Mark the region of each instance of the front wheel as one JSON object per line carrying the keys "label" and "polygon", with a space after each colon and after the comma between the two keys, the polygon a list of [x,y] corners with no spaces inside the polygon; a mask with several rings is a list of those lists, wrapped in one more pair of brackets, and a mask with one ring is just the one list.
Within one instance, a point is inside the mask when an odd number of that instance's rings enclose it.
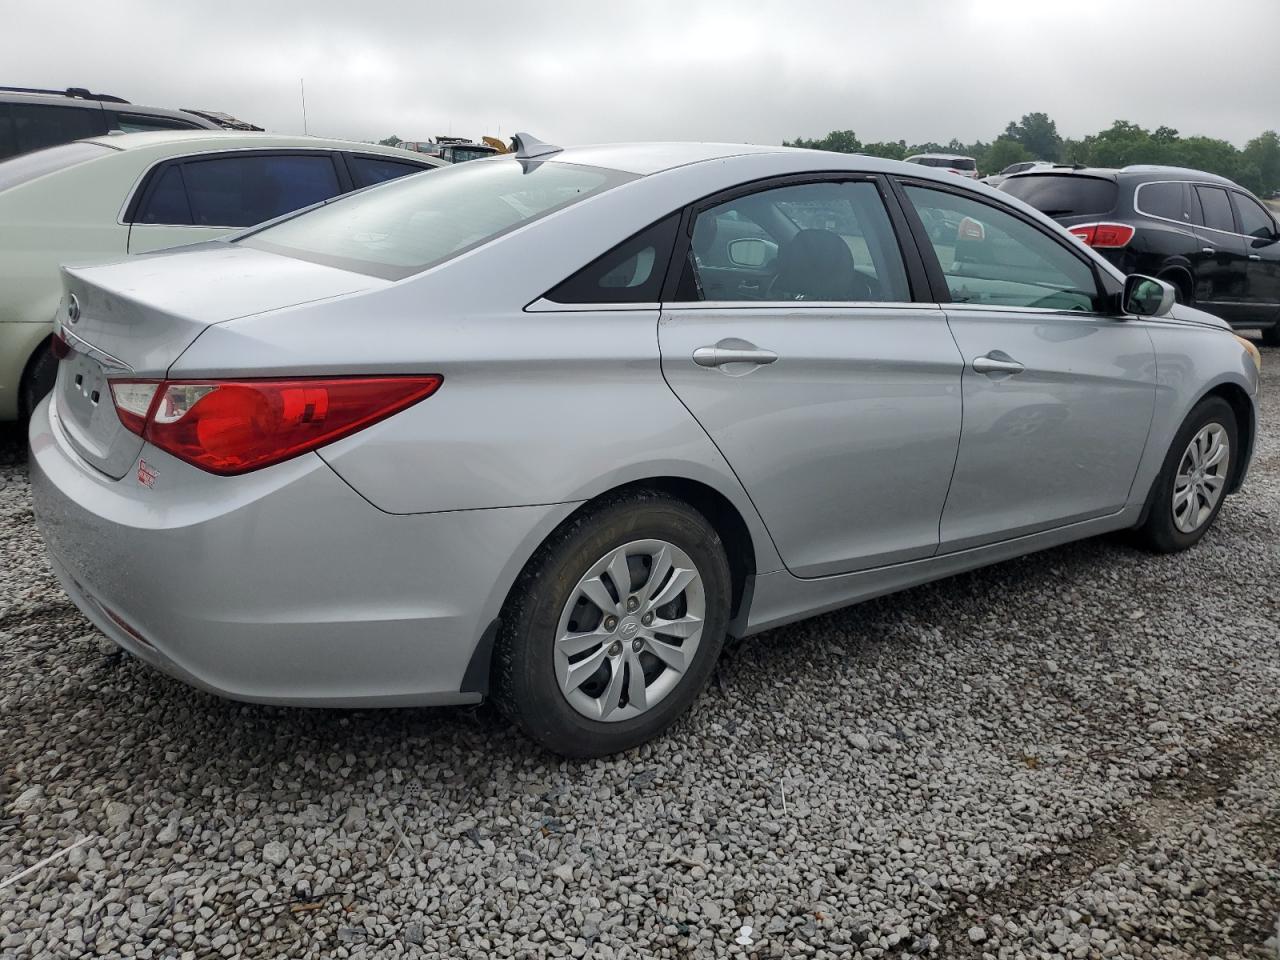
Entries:
{"label": "front wheel", "polygon": [[505,607],[493,665],[494,697],[500,708],[532,739],[553,752],[572,757],[595,757],[626,750],[660,734],[685,712],[709,679],[723,644],[731,600],[731,575],[721,540],[706,519],[687,504],[655,492],[642,492],[602,504],[571,521],[543,546],[522,575]]}
{"label": "front wheel", "polygon": [[1153,551],[1165,553],[1185,550],[1200,540],[1212,524],[1222,506],[1230,476],[1238,425],[1230,405],[1220,397],[1208,397],[1195,407],[1176,435],[1149,496],[1146,519],[1137,531],[1141,543]]}

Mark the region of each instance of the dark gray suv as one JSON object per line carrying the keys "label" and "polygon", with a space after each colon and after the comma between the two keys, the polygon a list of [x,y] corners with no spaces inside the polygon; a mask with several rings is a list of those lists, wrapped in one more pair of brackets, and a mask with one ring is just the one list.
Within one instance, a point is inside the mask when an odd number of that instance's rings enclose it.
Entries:
{"label": "dark gray suv", "polygon": [[118,97],[93,93],[83,88],[68,88],[62,91],[0,86],[0,161],[16,155],[84,138],[104,135],[111,132],[133,132],[181,129],[222,129],[218,122],[191,112],[160,108],[138,106]]}

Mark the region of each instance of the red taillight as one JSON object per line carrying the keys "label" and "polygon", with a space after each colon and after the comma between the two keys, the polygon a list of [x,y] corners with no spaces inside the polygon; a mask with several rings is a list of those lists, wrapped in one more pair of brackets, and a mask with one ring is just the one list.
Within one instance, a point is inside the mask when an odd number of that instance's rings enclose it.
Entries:
{"label": "red taillight", "polygon": [[50,346],[53,356],[59,361],[65,358],[70,352],[70,346],[63,337],[60,332],[55,332],[51,339]]}
{"label": "red taillight", "polygon": [[440,375],[225,381],[167,381],[115,380],[110,383],[120,423],[164,451],[208,471],[226,476],[244,473],[279,462],[337,440],[400,411],[434,393],[443,381]]}
{"label": "red taillight", "polygon": [[982,223],[969,217],[964,217],[958,225],[957,234],[959,238],[980,241],[985,241],[985,228]]}
{"label": "red taillight", "polygon": [[1114,223],[1093,223],[1073,226],[1068,228],[1070,232],[1094,248],[1123,248],[1131,241],[1136,232],[1134,227],[1126,224]]}

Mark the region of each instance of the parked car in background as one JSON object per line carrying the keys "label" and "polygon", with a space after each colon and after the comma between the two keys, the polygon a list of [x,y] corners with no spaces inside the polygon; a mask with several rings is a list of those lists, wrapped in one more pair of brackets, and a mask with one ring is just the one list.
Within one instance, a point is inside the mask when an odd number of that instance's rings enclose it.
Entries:
{"label": "parked car in background", "polygon": [[101,261],[214,238],[364,186],[443,165],[439,161],[380,146],[314,138],[217,131],[170,131],[113,135],[64,144],[0,162],[0,421],[27,415],[52,384],[56,365],[47,348],[60,291],[59,264]]}
{"label": "parked car in background", "polygon": [[1180,302],[1194,305],[1222,317],[1237,328],[1261,330],[1266,343],[1280,345],[1280,228],[1273,214],[1256,197],[1230,180],[1197,170],[1153,165],[1135,165],[1117,169],[1055,167],[1014,175],[999,187],[1057,220],[1123,272],[1148,274],[1173,284]]}
{"label": "parked car in background", "polygon": [[439,158],[447,163],[456,163],[493,156],[501,152],[495,147],[461,138],[439,136],[431,141],[403,141],[396,144],[399,148]]}
{"label": "parked car in background", "polygon": [[981,178],[982,182],[994,187],[998,186],[1013,174],[1025,172],[1030,170],[1055,166],[1052,162],[1035,160],[1018,162],[1007,166],[998,173]]}
{"label": "parked car in background", "polygon": [[[104,266],[64,270],[57,387],[32,417],[30,472],[36,516],[60,582],[90,621],[132,654],[190,683],[238,699],[301,705],[357,706],[474,703],[489,695],[540,745],[584,757],[625,750],[668,729],[710,679],[726,635],[741,635],[1066,541],[1128,528],[1155,551],[1193,546],[1246,474],[1257,424],[1258,350],[1215,317],[1175,303],[1167,283],[1121,273],[1042,214],[942,170],[858,155],[722,144],[622,144],[562,150],[520,135],[516,154],[379,186],[225,240]],[[975,265],[923,229],[926,213],[991,251]]]}
{"label": "parked car in background", "polygon": [[926,153],[907,157],[905,162],[945,170],[951,173],[972,179],[978,179],[979,175],[976,162],[973,158],[954,154],[946,154]]}
{"label": "parked car in background", "polygon": [[216,119],[186,111],[140,106],[114,96],[94,93],[82,88],[69,88],[63,91],[0,86],[0,160],[20,154],[79,139],[98,136],[113,132],[131,132],[165,130],[221,129]]}

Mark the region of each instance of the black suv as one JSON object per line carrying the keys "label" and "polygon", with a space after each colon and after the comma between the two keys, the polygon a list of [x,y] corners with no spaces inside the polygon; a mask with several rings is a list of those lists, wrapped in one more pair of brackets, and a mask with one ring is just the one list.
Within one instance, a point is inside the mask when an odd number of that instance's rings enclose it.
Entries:
{"label": "black suv", "polygon": [[1260,329],[1267,344],[1280,345],[1280,231],[1275,218],[1255,196],[1225,178],[1195,170],[1151,165],[1137,165],[1116,169],[1053,166],[1010,176],[999,187],[1057,220],[1124,272],[1152,275],[1173,284],[1179,301],[1194,305],[1222,317],[1235,327]]}
{"label": "black suv", "polygon": [[69,88],[63,91],[0,86],[0,160],[16,155],[84,138],[99,136],[112,132],[130,132],[183,129],[221,129],[223,125],[212,116],[204,116],[185,111],[137,106],[119,97],[94,93],[82,88]]}

